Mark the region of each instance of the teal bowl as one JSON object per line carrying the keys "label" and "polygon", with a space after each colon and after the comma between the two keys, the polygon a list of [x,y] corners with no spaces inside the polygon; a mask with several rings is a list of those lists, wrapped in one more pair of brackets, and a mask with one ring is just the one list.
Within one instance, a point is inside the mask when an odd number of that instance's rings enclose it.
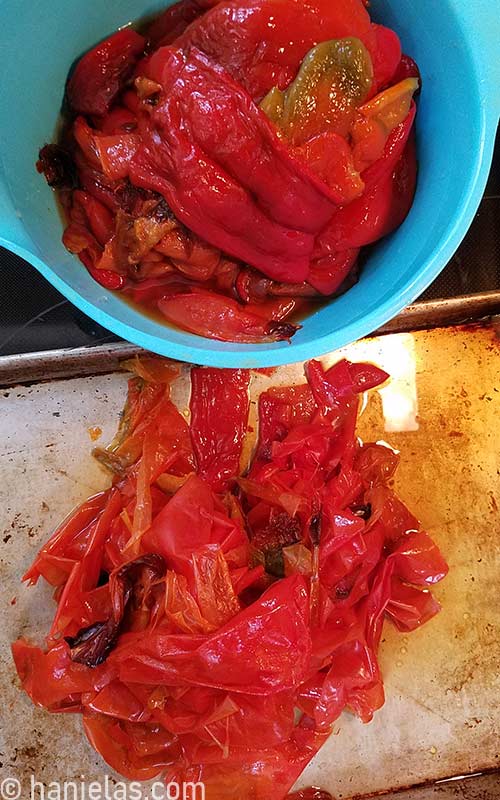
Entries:
{"label": "teal bowl", "polygon": [[356,286],[307,318],[290,344],[240,345],[209,340],[173,329],[145,317],[95,283],[61,243],[62,224],[51,191],[33,168],[40,145],[52,139],[69,66],[77,56],[106,35],[136,18],[159,10],[167,4],[164,0],[150,0],[143,7],[134,0],[115,0],[105,3],[76,0],[2,0],[0,40],[1,66],[0,79],[0,243],[33,264],[66,297],[97,322],[122,337],[153,352],[190,362],[221,367],[261,367],[293,362],[324,354],[372,332],[412,302],[434,279],[453,254],[465,234],[480,202],[490,167],[500,108],[500,13],[491,0],[372,0],[372,17],[398,31],[405,51],[416,59],[422,71],[424,89],[419,101],[418,124],[419,184],[413,208],[401,229],[375,246]]}

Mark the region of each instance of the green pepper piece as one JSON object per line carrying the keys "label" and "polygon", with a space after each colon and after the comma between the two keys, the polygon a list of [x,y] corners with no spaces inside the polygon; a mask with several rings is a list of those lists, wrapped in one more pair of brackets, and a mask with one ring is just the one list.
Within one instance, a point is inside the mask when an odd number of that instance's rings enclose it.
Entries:
{"label": "green pepper piece", "polygon": [[361,41],[355,37],[324,41],[311,49],[304,59],[296,78],[283,93],[275,86],[262,101],[261,107],[283,133],[294,145],[299,146],[314,136],[329,130],[347,136],[353,121],[355,111],[366,99],[373,83],[373,67],[369,53]]}

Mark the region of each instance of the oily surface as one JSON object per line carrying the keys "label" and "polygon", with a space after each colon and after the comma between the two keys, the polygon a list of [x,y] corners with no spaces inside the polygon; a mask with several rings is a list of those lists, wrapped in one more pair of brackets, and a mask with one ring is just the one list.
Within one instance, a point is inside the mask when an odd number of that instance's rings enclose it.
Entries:
{"label": "oily surface", "polygon": [[[374,360],[394,376],[390,386],[372,394],[360,423],[360,435],[366,440],[384,440],[403,451],[396,489],[439,544],[450,565],[450,575],[435,592],[443,605],[443,613],[409,638],[386,626],[381,658],[388,702],[368,727],[346,714],[339,721],[331,738],[307,770],[301,785],[320,784],[340,799],[493,767],[499,762],[500,732],[500,614],[498,607],[500,552],[498,545],[500,490],[498,447],[495,435],[500,409],[498,373],[498,341],[492,328],[466,328],[393,335],[357,343],[341,351],[352,360]],[[8,643],[22,633],[37,639],[53,612],[48,587],[25,590],[18,579],[59,520],[77,503],[107,484],[107,475],[91,457],[92,438],[102,429],[101,443],[110,439],[125,396],[125,375],[59,381],[0,392],[0,600],[3,614],[0,659],[2,685],[0,777],[15,776],[28,788],[32,772],[41,782],[76,779],[101,780],[110,772],[82,738],[79,719],[64,715],[54,717],[32,707],[27,697],[18,691]],[[252,383],[255,393],[273,383],[289,384],[301,378],[301,366],[280,369],[270,378],[260,375]],[[183,382],[175,389],[180,407],[187,406]]]}

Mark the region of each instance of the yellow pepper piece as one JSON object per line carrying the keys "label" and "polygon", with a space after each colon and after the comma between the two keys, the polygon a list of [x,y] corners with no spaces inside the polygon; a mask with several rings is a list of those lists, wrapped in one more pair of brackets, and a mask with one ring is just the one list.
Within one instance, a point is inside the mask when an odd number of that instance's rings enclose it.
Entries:
{"label": "yellow pepper piece", "polygon": [[359,108],[359,112],[366,118],[376,121],[384,127],[388,134],[407,117],[413,95],[419,89],[419,82],[417,78],[408,78],[380,93]]}

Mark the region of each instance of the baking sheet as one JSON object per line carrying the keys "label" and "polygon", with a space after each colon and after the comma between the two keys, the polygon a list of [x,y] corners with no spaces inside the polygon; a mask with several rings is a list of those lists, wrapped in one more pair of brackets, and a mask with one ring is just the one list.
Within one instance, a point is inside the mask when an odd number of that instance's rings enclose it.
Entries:
{"label": "baking sheet", "polygon": [[[34,352],[30,352],[0,357],[0,387],[57,378],[66,378],[78,376],[104,374],[119,369],[123,361],[143,352],[140,347],[123,341],[119,342],[95,344],[91,346],[69,347]],[[374,335],[408,332],[475,322],[481,320],[483,324],[494,324],[495,319],[500,320],[500,289],[473,294],[451,297],[444,299],[422,300],[407,307],[400,314],[380,328]]]}
{"label": "baking sheet", "polygon": [[[365,440],[386,440],[403,452],[396,483],[398,490],[439,543],[450,562],[450,576],[436,589],[444,611],[419,632],[403,637],[387,625],[380,654],[388,701],[369,726],[344,713],[329,741],[307,769],[300,784],[322,785],[340,800],[406,787],[452,776],[493,769],[500,764],[500,558],[498,424],[500,418],[499,349],[494,325],[394,334],[359,342],[341,351],[350,358],[374,360],[394,375],[390,386],[372,394],[361,419],[360,433]],[[0,676],[2,683],[0,781],[12,775],[28,787],[31,773],[44,782],[65,779],[101,780],[104,774],[113,774],[82,739],[79,719],[67,715],[51,716],[33,706],[19,691],[8,649],[10,641],[23,633],[39,640],[51,614],[50,593],[46,588],[24,589],[17,580],[56,524],[74,505],[105,485],[109,477],[91,458],[90,428],[101,427],[103,443],[111,437],[124,398],[126,375],[118,373],[9,388],[0,393],[0,602],[4,613],[0,638]],[[442,794],[450,788],[418,789],[406,798],[449,797],[500,798],[500,777],[488,776],[490,794]],[[287,383],[300,378],[302,367],[298,365],[278,370],[272,378],[257,376],[254,393],[273,382]],[[176,391],[179,404],[184,405],[186,384],[181,382]]]}

